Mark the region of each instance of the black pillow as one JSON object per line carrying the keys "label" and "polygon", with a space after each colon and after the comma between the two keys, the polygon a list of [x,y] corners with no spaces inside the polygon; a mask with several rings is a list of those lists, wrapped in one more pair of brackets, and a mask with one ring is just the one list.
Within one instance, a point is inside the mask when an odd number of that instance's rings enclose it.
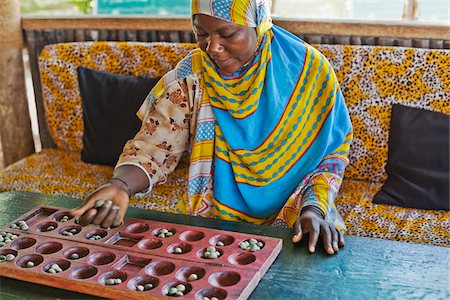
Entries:
{"label": "black pillow", "polygon": [[141,126],[141,122],[136,114],[148,94],[155,84],[158,82],[159,78],[149,78],[126,76],[98,71],[93,70],[83,67],[78,67],[78,79],[82,101],[84,126],[83,141],[83,148],[81,154],[82,161],[89,163],[114,166],[116,163],[125,143],[137,133]]}
{"label": "black pillow", "polygon": [[373,203],[382,204],[387,204],[405,207],[439,210],[449,210],[449,129],[450,116],[435,112],[407,107],[395,104],[392,110],[391,123],[388,146],[388,158],[386,169],[388,177],[382,188],[374,197]]}

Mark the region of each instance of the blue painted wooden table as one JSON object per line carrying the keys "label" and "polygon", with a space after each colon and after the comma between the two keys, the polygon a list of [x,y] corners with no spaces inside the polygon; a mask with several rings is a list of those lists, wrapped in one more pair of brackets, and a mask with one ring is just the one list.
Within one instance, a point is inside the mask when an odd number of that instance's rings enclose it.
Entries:
{"label": "blue painted wooden table", "polygon": [[[346,236],[346,245],[337,255],[329,256],[320,246],[315,254],[309,254],[305,242],[295,245],[291,241],[291,231],[286,229],[209,219],[130,208],[127,213],[128,217],[147,219],[261,235],[283,238],[283,249],[252,294],[250,299],[450,299],[450,248],[432,246],[421,244],[390,241]],[[72,198],[20,192],[0,193],[0,227],[3,228],[8,223],[36,206],[45,205],[73,208],[82,202]],[[1,278],[0,299],[99,299],[92,296],[67,291],[6,278]]]}

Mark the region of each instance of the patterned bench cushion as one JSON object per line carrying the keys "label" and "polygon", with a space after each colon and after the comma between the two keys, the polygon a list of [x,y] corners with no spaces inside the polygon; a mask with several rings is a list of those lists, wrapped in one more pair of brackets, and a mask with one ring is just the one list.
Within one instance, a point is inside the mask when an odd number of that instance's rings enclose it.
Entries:
{"label": "patterned bench cushion", "polygon": [[[346,178],[382,182],[387,178],[384,169],[387,159],[387,146],[391,108],[394,103],[450,114],[450,51],[393,47],[332,45],[315,45],[328,58],[336,72],[347,104],[354,128],[354,139],[350,152],[350,164],[346,171]],[[194,44],[117,42],[85,42],[50,45],[46,46],[40,56],[39,64],[41,75],[44,101],[48,125],[58,148],[74,151],[81,151],[83,128],[81,100],[78,88],[76,68],[82,66],[98,70],[127,75],[150,77],[158,77],[174,67],[178,61],[194,48]]]}

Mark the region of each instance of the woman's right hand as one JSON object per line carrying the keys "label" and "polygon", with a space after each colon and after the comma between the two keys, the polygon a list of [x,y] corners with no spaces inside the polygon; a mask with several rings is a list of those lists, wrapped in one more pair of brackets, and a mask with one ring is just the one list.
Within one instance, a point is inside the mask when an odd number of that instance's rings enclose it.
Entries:
{"label": "woman's right hand", "polygon": [[85,226],[89,224],[101,225],[102,228],[116,227],[122,224],[127,208],[128,208],[129,198],[128,193],[121,185],[110,182],[104,185],[103,185],[91,194],[83,205],[75,209],[70,211],[71,215],[77,218],[78,223],[82,226]]}

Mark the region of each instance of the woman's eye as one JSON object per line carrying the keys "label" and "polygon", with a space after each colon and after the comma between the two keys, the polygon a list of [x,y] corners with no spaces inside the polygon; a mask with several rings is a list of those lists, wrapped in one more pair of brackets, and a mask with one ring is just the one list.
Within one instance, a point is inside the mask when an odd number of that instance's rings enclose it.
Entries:
{"label": "woman's eye", "polygon": [[235,32],[223,34],[222,36],[225,38],[231,38],[236,32],[235,30]]}

